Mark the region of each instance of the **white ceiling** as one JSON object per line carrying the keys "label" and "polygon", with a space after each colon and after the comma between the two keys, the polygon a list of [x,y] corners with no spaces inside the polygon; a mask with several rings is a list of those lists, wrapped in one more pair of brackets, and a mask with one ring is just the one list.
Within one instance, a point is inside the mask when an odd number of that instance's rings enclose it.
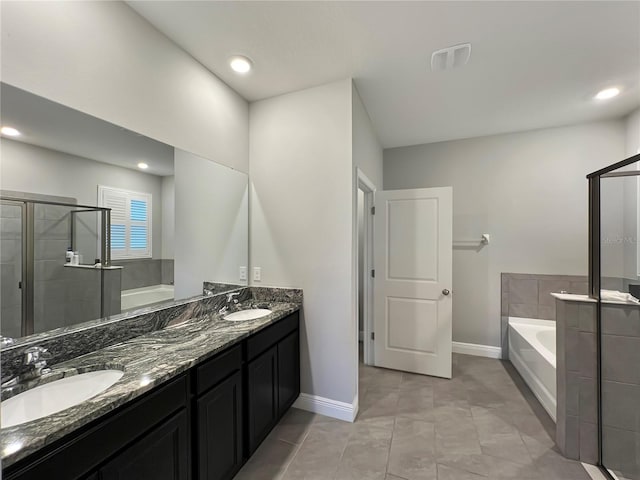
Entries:
{"label": "white ceiling", "polygon": [[144,173],[162,176],[173,175],[174,169],[174,151],[173,147],[49,100],[30,93],[7,84],[0,84],[1,110],[0,114],[3,125],[12,126],[20,131],[21,135],[11,139],[34,145],[101,162],[141,171],[136,165],[140,162],[145,162],[150,166]]}
{"label": "white ceiling", "polygon": [[[640,2],[398,2],[239,2],[209,1],[129,1],[129,5],[248,100],[253,101],[349,77],[353,77],[384,148],[556,126],[622,116],[640,104]],[[429,66],[431,51],[463,42],[473,43],[470,64],[450,72],[431,72]],[[234,54],[243,54],[251,58],[256,66],[251,74],[241,77],[230,70],[227,59]],[[624,93],[613,101],[596,103],[590,98],[601,88],[611,85],[624,86]]]}

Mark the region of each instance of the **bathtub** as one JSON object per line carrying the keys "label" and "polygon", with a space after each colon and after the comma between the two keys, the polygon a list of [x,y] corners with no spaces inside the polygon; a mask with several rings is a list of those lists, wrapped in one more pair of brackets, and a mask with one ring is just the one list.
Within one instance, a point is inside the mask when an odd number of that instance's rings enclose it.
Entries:
{"label": "bathtub", "polygon": [[174,285],[160,285],[154,285],[135,289],[125,290],[121,292],[121,310],[123,311],[162,302],[174,299]]}
{"label": "bathtub", "polygon": [[554,421],[556,420],[556,325],[554,321],[514,317],[510,317],[508,333],[509,339],[509,359]]}

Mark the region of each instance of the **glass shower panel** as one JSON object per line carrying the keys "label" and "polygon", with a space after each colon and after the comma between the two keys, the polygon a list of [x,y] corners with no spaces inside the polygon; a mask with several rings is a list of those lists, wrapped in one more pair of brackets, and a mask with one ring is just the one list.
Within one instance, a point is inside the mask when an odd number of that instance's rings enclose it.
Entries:
{"label": "glass shower panel", "polygon": [[[92,268],[96,256],[97,240],[93,234],[96,223],[95,217],[99,215],[95,211],[79,214],[75,212],[78,208],[60,205],[34,204],[34,252],[33,265],[34,293],[33,334],[75,324],[88,320],[100,318],[102,309],[102,277],[101,270]],[[74,236],[82,241],[83,255],[87,255],[91,267],[66,263],[66,251],[71,246],[78,252],[78,247],[71,242]],[[73,221],[76,215],[81,215],[81,221]]]}
{"label": "glass shower panel", "polygon": [[[640,306],[631,302],[610,302],[603,293],[600,306],[601,375],[600,382],[601,392],[602,464],[620,480],[640,480]],[[601,288],[639,296],[640,282],[639,278],[638,231],[638,183],[640,176],[610,176],[601,178],[601,248]],[[633,164],[620,171],[629,172],[636,169]]]}
{"label": "glass shower panel", "polygon": [[0,206],[0,316],[1,320],[0,327],[0,334],[7,337],[20,337],[22,333],[22,319],[23,313],[21,284],[23,272],[23,205],[17,202],[1,201]]}
{"label": "glass shower panel", "polygon": [[78,210],[72,212],[73,250],[78,252],[80,257],[79,264],[94,265],[96,259],[100,259],[101,254],[100,247],[100,212],[93,210]]}

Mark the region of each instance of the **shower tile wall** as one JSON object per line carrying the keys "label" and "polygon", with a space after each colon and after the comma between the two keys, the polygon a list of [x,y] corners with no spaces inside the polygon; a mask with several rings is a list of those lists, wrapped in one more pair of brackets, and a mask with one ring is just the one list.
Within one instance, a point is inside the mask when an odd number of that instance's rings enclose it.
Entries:
{"label": "shower tile wall", "polygon": [[[65,253],[70,244],[70,225],[71,217],[68,207],[49,205],[36,205],[34,211],[34,229],[35,233],[34,248],[34,331],[40,332],[89,320],[100,318],[101,312],[102,278],[101,270],[88,269],[65,266]],[[109,285],[109,293],[118,288],[119,274],[114,271],[105,271],[105,286]],[[120,301],[108,297],[105,302],[105,314],[115,314],[120,312]]]}
{"label": "shower tile wall", "polygon": [[554,299],[556,303],[557,340],[556,367],[557,380],[556,441],[563,454],[569,458],[593,464],[598,462],[597,411],[597,376],[596,327],[597,303],[558,300]]}
{"label": "shower tile wall", "polygon": [[0,295],[1,335],[13,337],[20,336],[22,309],[22,295],[19,285],[22,275],[22,230],[21,207],[17,205],[0,205]]}
{"label": "shower tile wall", "polygon": [[601,313],[602,329],[602,389],[603,433],[603,463],[627,479],[640,479],[640,368],[640,307],[610,304],[603,304]]}

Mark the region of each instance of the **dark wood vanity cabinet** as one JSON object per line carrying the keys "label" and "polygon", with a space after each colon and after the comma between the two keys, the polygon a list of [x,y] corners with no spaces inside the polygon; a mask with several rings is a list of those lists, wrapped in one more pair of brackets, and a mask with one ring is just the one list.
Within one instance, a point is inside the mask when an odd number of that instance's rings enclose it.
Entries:
{"label": "dark wood vanity cabinet", "polygon": [[248,431],[247,448],[249,456],[253,453],[298,396],[300,391],[299,376],[299,337],[298,314],[295,313],[251,338],[247,341],[247,411]]}
{"label": "dark wood vanity cabinet", "polygon": [[98,479],[103,480],[139,480],[143,479],[164,480],[186,480],[190,479],[189,438],[188,420],[186,410],[182,410],[145,435],[112,459],[98,471]]}
{"label": "dark wood vanity cabinet", "polygon": [[254,452],[277,422],[278,418],[278,383],[277,346],[274,346],[250,362],[247,367],[247,390],[248,450],[250,455]]}
{"label": "dark wood vanity cabinet", "polygon": [[300,392],[299,337],[298,329],[278,343],[278,413],[280,417],[287,411],[298,397]]}
{"label": "dark wood vanity cabinet", "polygon": [[189,480],[191,467],[188,415],[189,376],[182,375],[149,392],[130,405],[126,405],[50,445],[3,471],[2,478],[6,480],[37,480],[48,479],[65,480],[88,479],[94,480],[129,479]]}
{"label": "dark wood vanity cabinet", "polygon": [[4,480],[39,480],[43,479],[76,480],[231,480],[299,395],[299,352],[298,313],[296,312],[196,366],[186,373],[156,388],[130,404],[125,405],[2,471]]}
{"label": "dark wood vanity cabinet", "polygon": [[193,423],[193,430],[198,440],[197,451],[193,452],[197,457],[197,469],[195,477],[199,480],[227,480],[233,478],[244,462],[243,442],[244,438],[243,399],[242,345],[238,345],[197,367],[196,393]]}

